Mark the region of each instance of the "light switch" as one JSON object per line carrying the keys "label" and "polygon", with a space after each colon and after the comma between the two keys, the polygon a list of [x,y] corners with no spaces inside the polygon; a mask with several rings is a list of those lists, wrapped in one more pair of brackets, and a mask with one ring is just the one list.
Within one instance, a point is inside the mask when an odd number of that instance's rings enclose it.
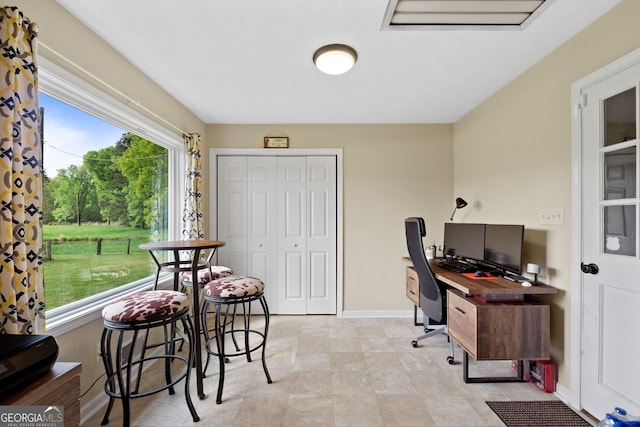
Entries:
{"label": "light switch", "polygon": [[564,225],[564,208],[547,208],[539,210],[538,219],[538,225],[551,225],[560,226]]}

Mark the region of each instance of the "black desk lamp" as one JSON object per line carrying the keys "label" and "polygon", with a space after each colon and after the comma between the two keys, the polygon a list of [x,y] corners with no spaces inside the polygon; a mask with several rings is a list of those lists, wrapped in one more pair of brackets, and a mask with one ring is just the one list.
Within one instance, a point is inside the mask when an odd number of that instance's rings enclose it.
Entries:
{"label": "black desk lamp", "polygon": [[459,197],[455,200],[456,205],[452,213],[450,220],[452,221],[455,213],[457,209],[464,208],[468,203],[463,199]]}

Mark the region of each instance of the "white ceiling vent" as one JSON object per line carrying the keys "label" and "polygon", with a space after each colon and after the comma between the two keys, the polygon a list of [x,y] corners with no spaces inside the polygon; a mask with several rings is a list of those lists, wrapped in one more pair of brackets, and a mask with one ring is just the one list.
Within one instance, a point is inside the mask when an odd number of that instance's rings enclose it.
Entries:
{"label": "white ceiling vent", "polygon": [[422,30],[429,29],[521,29],[537,15],[553,0],[390,0],[387,8],[382,26],[383,30],[399,29],[403,30],[412,29]]}

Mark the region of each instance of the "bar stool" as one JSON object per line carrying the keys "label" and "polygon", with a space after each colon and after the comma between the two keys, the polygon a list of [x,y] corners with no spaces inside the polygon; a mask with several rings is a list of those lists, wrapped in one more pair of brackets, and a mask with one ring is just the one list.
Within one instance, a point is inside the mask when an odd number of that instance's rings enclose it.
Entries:
{"label": "bar stool", "polygon": [[[225,361],[231,357],[246,355],[247,362],[251,362],[251,353],[261,349],[262,366],[267,379],[267,383],[273,383],[266,364],[265,351],[269,325],[269,312],[264,293],[264,283],[259,279],[246,276],[232,276],[212,281],[204,286],[203,293],[205,304],[203,313],[207,312],[206,305],[215,304],[214,324],[215,337],[209,338],[206,316],[203,316],[203,328],[206,338],[205,350],[207,351],[207,359],[211,355],[218,356],[219,364],[219,377],[216,403],[221,404],[225,375]],[[264,330],[251,329],[251,306],[253,301],[258,301],[261,305],[264,317]],[[226,353],[225,340],[228,334],[236,342],[235,334],[240,334],[244,339],[244,347],[238,348],[236,343],[236,351],[230,353]],[[241,326],[236,327],[235,322],[228,322],[229,311],[232,307],[234,317],[237,305],[241,305],[243,321]],[[223,308],[225,321],[221,321],[221,317]],[[250,341],[250,336],[257,337],[257,340]],[[214,340],[216,348],[211,348]],[[227,331],[227,326],[231,327]]]}
{"label": "bar stool", "polygon": [[[199,288],[201,288],[211,281],[226,277],[230,277],[234,274],[231,268],[224,266],[216,266],[210,265],[199,269],[197,275]],[[184,288],[192,288],[192,274],[190,271],[182,274],[181,279],[181,283]]]}
{"label": "bar stool", "polygon": [[[214,266],[209,264],[205,267],[203,267],[197,272],[198,284],[198,291],[202,307],[203,296],[201,291],[204,286],[211,281],[226,277],[233,276],[233,271],[231,268],[224,266]],[[182,273],[181,279],[182,291],[186,293],[189,290],[193,291],[192,274],[191,272]],[[201,312],[204,320],[208,314],[212,314],[212,312],[208,312],[207,307],[203,307]],[[206,324],[203,323],[202,331],[203,335],[206,328]],[[205,371],[209,361],[208,358],[205,367]],[[235,316],[235,309],[232,318]],[[238,348],[237,343],[235,348]]]}
{"label": "bar stool", "polygon": [[[130,399],[148,396],[168,389],[170,394],[175,394],[174,385],[185,379],[185,399],[194,422],[200,421],[191,399],[189,389],[190,372],[194,357],[194,333],[189,312],[188,296],[183,293],[170,290],[153,290],[133,294],[118,299],[105,306],[102,312],[104,327],[101,339],[101,353],[107,377],[105,384],[105,391],[109,398],[108,406],[101,425],[107,424],[115,399],[121,399],[123,410],[123,426],[130,426]],[[140,386],[143,364],[155,360],[165,360],[165,384],[151,390],[140,391]],[[145,355],[146,345],[146,335],[155,328],[162,328],[164,340],[156,346],[163,349],[162,354]],[[174,340],[176,322],[181,323],[188,340],[188,356],[184,357],[176,354]],[[176,378],[172,379],[171,367],[174,362],[182,362],[186,369]],[[140,331],[145,334],[145,344],[140,354],[136,355],[136,345]],[[126,337],[131,337],[128,353],[123,354]],[[134,376],[133,371],[137,366],[137,377],[133,386]]]}

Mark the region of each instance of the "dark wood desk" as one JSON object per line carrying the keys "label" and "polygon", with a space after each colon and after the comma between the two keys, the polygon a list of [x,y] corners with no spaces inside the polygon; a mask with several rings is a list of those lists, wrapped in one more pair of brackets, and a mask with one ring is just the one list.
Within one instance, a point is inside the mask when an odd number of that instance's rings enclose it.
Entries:
{"label": "dark wood desk", "polygon": [[522,286],[520,283],[516,283],[503,278],[493,278],[489,279],[479,278],[479,279],[467,277],[463,274],[444,269],[438,266],[437,261],[431,261],[430,264],[432,270],[437,279],[458,290],[468,296],[478,296],[521,295],[543,295],[554,294],[557,292],[555,288],[547,285],[541,284],[529,287]]}
{"label": "dark wood desk", "polygon": [[[447,292],[447,312],[448,334],[463,348],[463,377],[465,382],[510,382],[523,380],[523,360],[545,360],[549,358],[550,348],[550,305],[530,299],[535,295],[548,295],[557,293],[555,288],[542,284],[529,287],[501,278],[476,278],[444,269],[438,266],[436,259],[429,264],[436,278],[451,287]],[[477,360],[518,360],[518,375],[514,377],[470,377],[468,370],[468,358],[469,354]],[[410,277],[415,275],[408,266],[407,277],[407,295],[415,302],[409,291]],[[405,261],[412,263],[409,257],[403,257]]]}
{"label": "dark wood desk", "polygon": [[[56,362],[49,372],[38,378],[25,387],[14,390],[11,395],[0,400],[0,405],[15,406],[64,406],[64,427],[77,427],[80,423],[80,384],[81,364],[74,362]],[[22,425],[20,422],[4,424]],[[24,423],[24,425],[31,425],[31,423]]]}
{"label": "dark wood desk", "polygon": [[[461,273],[454,272],[440,267],[438,265],[439,260],[430,260],[429,263],[432,271],[437,279],[469,296],[484,295],[482,296],[501,295],[545,295],[554,294],[558,291],[549,285],[541,284],[529,287],[498,277],[490,279],[479,278],[479,279],[467,277]],[[404,261],[412,265],[410,257],[402,257]]]}
{"label": "dark wood desk", "polygon": [[[174,272],[174,290],[177,290],[179,277],[179,272],[191,271],[192,276],[197,284],[198,270],[202,265],[200,263],[200,256],[203,250],[211,249],[212,251],[208,258],[209,260],[217,248],[223,246],[225,243],[221,241],[209,240],[179,240],[175,241],[152,242],[141,244],[139,247],[144,250],[148,250],[157,267],[156,284],[161,271]],[[200,335],[200,329],[199,286],[192,286],[192,314],[195,334],[195,341],[194,345],[195,359],[197,393],[200,399],[204,399],[206,397],[203,390],[203,374]],[[158,251],[169,251],[173,253],[173,260],[168,262],[160,262],[154,252]],[[189,260],[180,260],[180,251],[188,251],[192,252]]]}

